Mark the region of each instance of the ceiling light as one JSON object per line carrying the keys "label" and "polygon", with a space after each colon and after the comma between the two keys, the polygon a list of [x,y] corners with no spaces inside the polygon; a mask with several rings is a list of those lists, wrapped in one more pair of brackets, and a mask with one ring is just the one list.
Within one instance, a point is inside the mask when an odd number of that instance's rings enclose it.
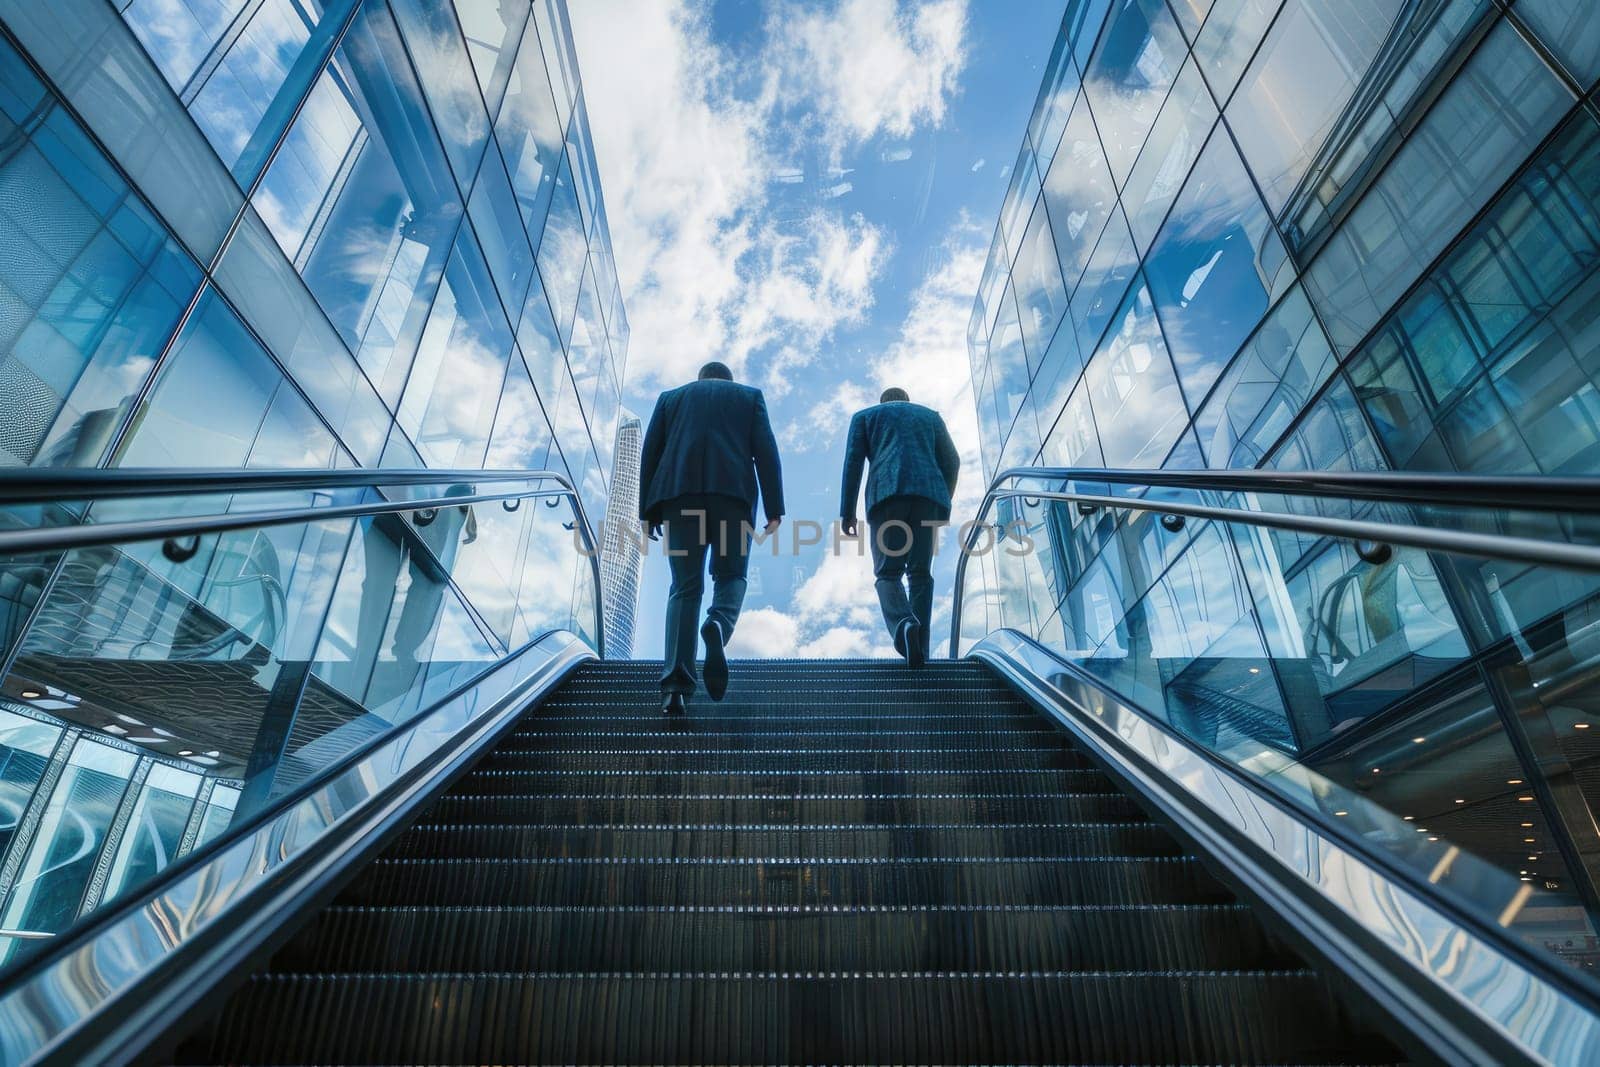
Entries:
{"label": "ceiling light", "polygon": [[1466,799],[1456,799],[1453,803],[1460,805],[1466,803]]}
{"label": "ceiling light", "polygon": [[178,754],[180,756],[187,757],[193,755],[193,750],[184,749],[179,751]]}
{"label": "ceiling light", "polygon": [[1535,843],[1535,838],[1529,837],[1524,839],[1524,843]]}
{"label": "ceiling light", "polygon": [[1414,821],[1414,816],[1406,815],[1402,817],[1404,821]]}
{"label": "ceiling light", "polygon": [[1260,674],[1260,669],[1256,667],[1250,667],[1247,671],[1251,674]]}
{"label": "ceiling light", "polygon": [[39,699],[44,695],[42,691],[30,687],[20,691],[21,698],[29,700]]}
{"label": "ceiling light", "polygon": [[1519,825],[1524,828],[1531,828],[1534,824],[1531,822],[1523,822]]}
{"label": "ceiling light", "polygon": [[1380,773],[1380,768],[1374,767],[1372,769],[1372,773],[1376,774]]}
{"label": "ceiling light", "polygon": [[1516,798],[1520,802],[1532,802],[1535,798],[1530,795],[1521,795]]}
{"label": "ceiling light", "polygon": [[104,725],[103,731],[115,735],[125,735],[128,731],[119,724],[112,723]]}
{"label": "ceiling light", "polygon": [[1347,816],[1349,811],[1344,810],[1336,810],[1333,814],[1340,817]]}
{"label": "ceiling light", "polygon": [[1512,786],[1523,784],[1523,779],[1514,779],[1507,780],[1507,784]]}
{"label": "ceiling light", "polygon": [[1431,842],[1436,842],[1440,839],[1436,836],[1429,836],[1428,839]]}
{"label": "ceiling light", "polygon": [[1590,726],[1590,724],[1586,722],[1574,723],[1574,729],[1588,729]]}
{"label": "ceiling light", "polygon": [[1426,737],[1422,736],[1412,738],[1412,742],[1416,744],[1420,744],[1426,741]]}

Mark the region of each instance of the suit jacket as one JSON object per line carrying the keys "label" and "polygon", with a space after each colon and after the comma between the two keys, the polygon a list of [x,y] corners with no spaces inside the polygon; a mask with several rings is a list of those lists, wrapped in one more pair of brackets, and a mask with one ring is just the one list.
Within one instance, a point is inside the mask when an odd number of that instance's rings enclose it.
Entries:
{"label": "suit jacket", "polygon": [[940,518],[948,520],[960,466],[960,456],[940,415],[927,407],[907,402],[888,402],[855,413],[849,428],[842,484],[841,518],[854,521],[864,464],[870,460],[870,472],[867,479],[867,506],[869,514],[879,503],[896,496],[917,496],[933,502],[938,508]]}
{"label": "suit jacket", "polygon": [[658,523],[666,502],[689,495],[720,495],[742,500],[753,517],[758,489],[768,520],[784,515],[781,466],[763,395],[757,388],[723,380],[711,379],[694,382],[660,394],[641,446],[641,519]]}

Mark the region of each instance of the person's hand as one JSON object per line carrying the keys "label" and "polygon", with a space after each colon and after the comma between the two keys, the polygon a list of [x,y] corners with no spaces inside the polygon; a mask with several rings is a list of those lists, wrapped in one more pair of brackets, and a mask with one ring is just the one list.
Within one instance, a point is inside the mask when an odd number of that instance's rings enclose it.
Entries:
{"label": "person's hand", "polygon": [[841,521],[841,528],[844,536],[853,538],[857,536],[858,524],[856,518],[846,518]]}
{"label": "person's hand", "polygon": [[769,519],[764,529],[764,535],[769,536],[773,534],[780,527],[782,520],[782,516]]}

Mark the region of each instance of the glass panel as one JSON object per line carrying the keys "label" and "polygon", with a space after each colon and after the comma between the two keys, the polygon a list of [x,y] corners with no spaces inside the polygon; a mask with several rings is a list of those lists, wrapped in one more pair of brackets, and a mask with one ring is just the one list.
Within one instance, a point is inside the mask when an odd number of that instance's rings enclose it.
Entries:
{"label": "glass panel", "polygon": [[1008,284],[1002,300],[1002,310],[996,324],[991,347],[991,372],[1001,427],[1008,428],[1014,420],[1029,386],[1029,373],[1020,326],[1012,291]]}
{"label": "glass panel", "polygon": [[1584,0],[1518,0],[1515,12],[1555,55],[1581,87],[1592,87],[1600,77],[1600,19],[1595,19],[1592,7]]}
{"label": "glass panel", "polygon": [[573,178],[563,156],[562,166],[556,181],[542,235],[535,242],[538,247],[538,268],[561,338],[570,339],[580,286],[587,263],[587,247]]}
{"label": "glass panel", "polygon": [[[34,793],[43,777],[63,732],[61,728],[0,709],[0,856],[4,856],[10,848]],[[20,697],[19,692],[8,696]]]}
{"label": "glass panel", "polygon": [[1030,367],[1037,369],[1060,321],[1066,316],[1067,298],[1043,200],[1035,209],[1013,271],[1013,279],[1024,341]]}
{"label": "glass panel", "polygon": [[1034,148],[1040,173],[1048,173],[1069,115],[1079,91],[1080,81],[1076,67],[1067,48],[1067,37],[1063,34],[1058,36],[1047,67],[1048,72],[1042,84],[1028,130],[1028,138]]}
{"label": "glass panel", "polygon": [[140,408],[128,443],[119,456],[117,465],[133,467],[328,467],[336,454],[333,436],[213,290],[207,290],[189,319],[150,394]]}
{"label": "glass panel", "polygon": [[431,111],[461,188],[470,188],[489,134],[489,121],[468,54],[451,6],[427,0],[389,0],[402,32]]}
{"label": "glass panel", "polygon": [[556,179],[564,153],[562,126],[545,72],[534,26],[530,21],[509,80],[505,100],[496,123],[496,132],[533,247],[538,250],[545,227],[545,214],[555,188]]}
{"label": "glass panel", "polygon": [[498,112],[516,61],[517,53],[529,15],[529,5],[518,3],[505,3],[500,0],[454,0],[454,7],[465,37],[468,50],[479,84],[491,115]]}
{"label": "glass panel", "polygon": [[191,813],[203,779],[200,774],[157,763],[138,787],[129,818],[112,864],[102,900],[109,901],[156,876],[181,854]]}
{"label": "glass panel", "polygon": [[1116,315],[1103,348],[1090,361],[1086,375],[1096,422],[1103,428],[1101,443],[1108,467],[1158,467],[1187,422],[1187,414],[1153,308],[1148,289],[1141,284],[1132,291]]}
{"label": "glass panel", "polygon": [[1292,280],[1293,268],[1225,129],[1218,129],[1210,140],[1146,260],[1145,271],[1165,335],[1187,396],[1197,405],[1245,337],[1255,328],[1279,287]]}
{"label": "glass panel", "polygon": [[200,273],[159,222],[16,55],[0,41],[0,119],[9,147],[0,163],[0,232],[6,253],[0,279],[0,392],[8,397],[8,415],[0,432],[0,466],[92,466],[99,462],[126,419],[130,402],[149,374],[200,281]]}
{"label": "glass panel", "polygon": [[[198,261],[210,262],[238,214],[242,197],[236,184],[115,8],[104,0],[0,0],[0,19],[82,119],[86,127],[149,200],[153,208]],[[18,86],[31,81],[24,62],[0,42],[0,67]],[[24,100],[37,91],[31,88],[19,91]]]}
{"label": "glass panel", "polygon": [[1194,53],[1217,101],[1225,104],[1284,0],[1216,0],[1194,44]]}
{"label": "glass panel", "polygon": [[15,883],[10,888],[0,922],[4,928],[48,932],[61,931],[71,924],[88,889],[99,854],[139,757],[83,738],[78,741],[54,789]]}
{"label": "glass panel", "polygon": [[408,77],[405,52],[392,21],[381,6],[366,5],[356,17],[327,73],[317,83],[252,201],[280,246],[388,403],[396,401],[461,214],[461,205],[416,83]]}
{"label": "glass panel", "polygon": [[1082,98],[1072,112],[1043,188],[1061,269],[1069,292],[1075,289],[1115,203],[1115,189],[1086,102]]}
{"label": "glass panel", "polygon": [[1390,26],[1403,9],[1388,0],[1294,0],[1276,21],[1228,107],[1228,121],[1269,208],[1276,214],[1305,173],[1386,40]]}
{"label": "glass panel", "polygon": [[1308,272],[1308,289],[1328,326],[1331,341],[1343,352],[1357,343],[1490,195],[1526,157],[1571,104],[1573,98],[1507,22],[1497,25],[1329,242]]}
{"label": "glass panel", "polygon": [[484,465],[488,470],[542,469],[547,467],[552,434],[549,424],[520,353],[515,351],[511,358],[504,389],[499,403]]}
{"label": "glass panel", "polygon": [[1214,467],[1252,467],[1258,464],[1333,372],[1334,354],[1298,285],[1272,312],[1229,367],[1194,420],[1207,465]]}
{"label": "glass panel", "polygon": [[502,385],[513,337],[502,313],[482,257],[470,233],[463,231],[449,262],[420,343],[396,420],[416,445],[426,465],[450,470],[481,466]]}
{"label": "glass panel", "polygon": [[1164,0],[1123,0],[1108,22],[1093,57],[1085,69],[1084,81],[1112,172],[1119,185],[1125,179],[1186,56],[1186,44]]}
{"label": "glass panel", "polygon": [[1096,348],[1137,269],[1138,262],[1132,239],[1121,209],[1113,206],[1109,222],[1072,297],[1070,306],[1073,325],[1077,331],[1080,350],[1090,352]]}
{"label": "glass panel", "polygon": [[175,4],[168,0],[125,0],[119,6],[123,17],[163,73],[174,90],[181,92],[244,7],[247,0],[195,0]]}
{"label": "glass panel", "polygon": [[259,218],[248,208],[215,276],[244,318],[275,354],[337,434],[341,442],[361,465],[376,465],[392,421],[379,396]]}
{"label": "glass panel", "polygon": [[1141,253],[1148,248],[1184,182],[1216,119],[1216,108],[1192,58],[1186,63],[1156,121],[1123,190],[1122,202]]}
{"label": "glass panel", "polygon": [[[311,83],[324,64],[330,48],[355,7],[355,0],[337,0],[329,5],[310,0],[266,0],[251,12],[243,28],[223,45],[208,42],[210,52],[197,80],[178,88],[196,122],[239,183],[246,189],[266,162]],[[171,5],[151,6],[148,20],[133,25],[143,38],[165,34]]]}

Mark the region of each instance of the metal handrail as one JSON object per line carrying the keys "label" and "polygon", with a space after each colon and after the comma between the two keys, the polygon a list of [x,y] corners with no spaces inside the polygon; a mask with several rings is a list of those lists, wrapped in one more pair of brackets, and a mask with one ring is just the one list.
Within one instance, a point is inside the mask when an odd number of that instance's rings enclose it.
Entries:
{"label": "metal handrail", "polygon": [[1002,499],[1052,500],[1281,529],[1352,540],[1600,573],[1600,547],[1516,536],[1437,528],[1379,520],[1354,520],[1130,497],[1074,490],[1002,488],[1003,483],[1021,481],[1098,483],[1217,492],[1244,492],[1362,500],[1412,505],[1600,513],[1600,478],[1487,476],[1381,471],[1321,472],[1150,470],[1038,467],[1013,467],[1000,472],[990,484],[961,548],[954,579],[949,656],[958,657],[967,562],[995,501]]}
{"label": "metal handrail", "polygon": [[0,556],[62,551],[143,541],[184,539],[239,530],[409,512],[546,497],[565,497],[570,501],[594,581],[595,651],[604,657],[603,596],[597,540],[575,486],[565,474],[549,470],[274,470],[188,469],[89,469],[64,471],[0,470],[0,505],[48,502],[300,490],[364,489],[416,485],[528,482],[555,482],[556,488],[514,490],[337,505],[329,504],[187,516],[175,516],[0,531]]}
{"label": "metal handrail", "polygon": [[1577,476],[1524,476],[1378,470],[1354,471],[1284,471],[1257,469],[1229,470],[1184,469],[1156,470],[1031,466],[1015,466],[999,472],[989,486],[992,493],[1002,482],[1020,480],[1067,481],[1223,492],[1250,492],[1434,506],[1593,513],[1600,514],[1600,478]]}

